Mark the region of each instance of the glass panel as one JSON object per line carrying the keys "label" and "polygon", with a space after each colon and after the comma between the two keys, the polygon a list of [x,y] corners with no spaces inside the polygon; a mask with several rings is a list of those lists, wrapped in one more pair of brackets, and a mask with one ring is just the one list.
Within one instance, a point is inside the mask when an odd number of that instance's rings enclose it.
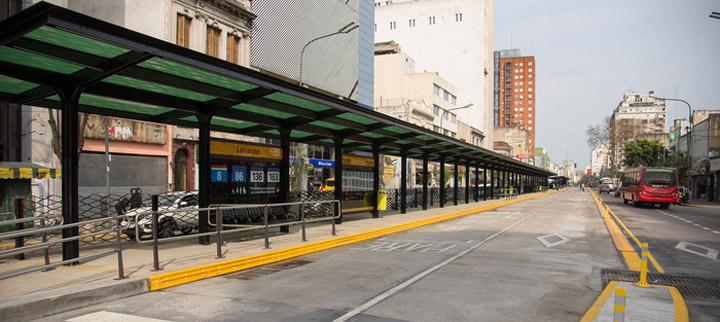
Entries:
{"label": "glass panel", "polygon": [[257,88],[256,86],[209,72],[160,58],[153,58],[138,65],[138,66],[193,80],[221,87],[240,92]]}
{"label": "glass panel", "polygon": [[131,51],[130,50],[90,38],[47,26],[43,26],[25,35],[25,37],[63,47],[70,49],[87,53],[106,58],[113,58]]}
{"label": "glass panel", "polygon": [[33,83],[24,81],[19,79],[13,78],[8,76],[0,75],[0,91],[3,92],[13,94],[20,94],[34,88],[38,87],[40,85]]}
{"label": "glass panel", "polygon": [[156,93],[169,95],[192,100],[206,102],[215,99],[216,97],[211,96],[172,87],[128,77],[116,75],[113,75],[102,81],[105,82],[117,85],[124,86]]}
{"label": "glass panel", "polygon": [[302,108],[314,111],[322,111],[330,109],[330,107],[312,102],[302,99],[294,97],[281,93],[273,93],[273,94],[265,96],[266,99],[268,99]]}
{"label": "glass panel", "polygon": [[220,117],[213,117],[210,124],[214,125],[228,127],[238,129],[243,129],[251,127],[257,125],[257,124],[250,122],[246,122],[229,119]]}
{"label": "glass panel", "polygon": [[351,121],[365,125],[369,125],[379,123],[375,121],[355,114],[349,113],[345,113],[337,116],[339,118]]}
{"label": "glass panel", "polygon": [[317,126],[329,129],[336,130],[343,130],[348,128],[343,126],[321,121],[315,121],[308,124],[311,124],[309,125]]}
{"label": "glass panel", "polygon": [[62,61],[49,58],[35,54],[7,47],[0,47],[0,61],[51,71],[64,74],[71,74],[84,69],[84,67]]}
{"label": "glass panel", "polygon": [[296,115],[288,113],[278,111],[257,106],[253,105],[245,104],[239,104],[232,107],[234,109],[251,112],[263,115],[267,115],[273,117],[284,119],[292,118]]}

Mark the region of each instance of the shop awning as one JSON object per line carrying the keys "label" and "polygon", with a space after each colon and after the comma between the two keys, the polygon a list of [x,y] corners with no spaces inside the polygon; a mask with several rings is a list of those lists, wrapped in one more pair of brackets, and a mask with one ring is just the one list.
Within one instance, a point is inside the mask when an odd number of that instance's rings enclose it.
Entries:
{"label": "shop awning", "polygon": [[50,179],[61,178],[61,169],[48,168],[30,163],[14,162],[0,162],[0,179]]}

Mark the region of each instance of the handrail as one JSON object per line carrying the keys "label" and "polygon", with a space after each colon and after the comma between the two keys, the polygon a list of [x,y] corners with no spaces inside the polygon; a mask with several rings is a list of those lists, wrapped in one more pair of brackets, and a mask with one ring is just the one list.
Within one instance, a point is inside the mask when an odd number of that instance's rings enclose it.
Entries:
{"label": "handrail", "polygon": [[[216,236],[217,250],[217,258],[222,258],[222,235],[232,233],[260,230],[264,230],[265,248],[269,250],[270,246],[268,229],[272,228],[296,225],[302,225],[302,240],[306,242],[305,224],[310,223],[332,220],[332,226],[331,235],[336,236],[335,221],[342,217],[342,212],[341,205],[339,200],[308,200],[310,201],[290,202],[267,204],[245,204],[229,206],[217,206],[205,208],[174,210],[144,212],[135,215],[134,229],[135,235],[135,239],[138,244],[153,244],[153,261],[155,271],[161,270],[159,263],[159,253],[158,244],[161,242],[167,242],[209,236]],[[159,216],[165,214],[195,212],[199,213],[204,211],[215,211],[216,224],[211,223],[208,215],[208,223],[210,226],[217,227],[215,232],[208,232],[184,236],[175,236],[162,238],[158,238],[157,230],[158,228],[155,223],[159,223]],[[248,208],[263,208],[263,225],[248,225],[222,224],[222,212],[227,210],[242,209]],[[301,217],[299,222],[287,222],[271,224],[268,223],[268,207],[294,206],[295,205],[300,206]],[[331,203],[335,205],[333,215],[329,217],[310,220],[305,220],[304,208],[306,204],[317,204],[319,203]],[[140,240],[140,227],[139,223],[141,219],[150,215],[153,217],[152,220],[152,239],[148,240]],[[235,229],[223,230],[224,226],[235,228]]]}
{"label": "handrail", "polygon": [[[120,242],[121,227],[119,223],[121,219],[130,217],[127,215],[120,215],[91,220],[76,223],[68,224],[63,223],[47,227],[44,226],[45,219],[49,217],[57,217],[57,215],[45,215],[34,217],[28,217],[24,219],[16,219],[4,221],[0,221],[0,226],[22,223],[30,221],[41,221],[41,228],[30,228],[22,229],[11,232],[0,234],[0,240],[11,239],[27,236],[32,236],[43,233],[43,242],[32,245],[23,245],[10,249],[0,251],[0,257],[24,253],[42,249],[45,253],[45,264],[40,266],[25,269],[6,274],[0,275],[0,280],[11,277],[40,270],[48,270],[61,265],[79,263],[81,260],[94,258],[114,252],[118,254],[118,271],[119,279],[125,279],[122,257],[122,248]],[[53,245],[82,239],[100,234],[112,233],[114,231],[117,235],[116,245],[115,249],[99,252],[64,261],[54,263],[50,263],[48,249]],[[88,224],[89,223],[105,222],[107,221],[114,222],[115,226],[114,228],[71,237],[62,238],[55,240],[47,241],[47,233]]]}

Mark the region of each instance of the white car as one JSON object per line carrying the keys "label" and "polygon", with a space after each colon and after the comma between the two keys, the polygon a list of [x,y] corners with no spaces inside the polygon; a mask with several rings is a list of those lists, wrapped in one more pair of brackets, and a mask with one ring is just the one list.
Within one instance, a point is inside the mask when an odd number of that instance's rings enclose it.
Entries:
{"label": "white car", "polygon": [[[181,212],[163,213],[159,215],[158,222],[158,238],[172,237],[175,231],[179,231],[184,234],[188,234],[198,227],[198,217],[197,212],[193,210],[198,208],[198,191],[189,191],[185,192],[171,193],[160,195],[158,206],[159,211],[189,210],[186,212]],[[123,228],[123,231],[131,241],[136,238],[135,226],[135,221],[139,216],[138,227],[139,225],[138,237],[142,238],[146,234],[152,234],[152,207],[140,207],[127,211],[128,219],[122,220],[120,224]]]}

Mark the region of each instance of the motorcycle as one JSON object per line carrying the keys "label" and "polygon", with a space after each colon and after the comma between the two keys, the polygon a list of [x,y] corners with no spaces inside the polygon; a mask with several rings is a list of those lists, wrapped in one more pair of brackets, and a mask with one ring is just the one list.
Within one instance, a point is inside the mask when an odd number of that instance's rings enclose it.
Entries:
{"label": "motorcycle", "polygon": [[686,190],[688,189],[680,188],[678,194],[678,202],[675,204],[680,205],[685,205],[689,203],[689,192]]}

